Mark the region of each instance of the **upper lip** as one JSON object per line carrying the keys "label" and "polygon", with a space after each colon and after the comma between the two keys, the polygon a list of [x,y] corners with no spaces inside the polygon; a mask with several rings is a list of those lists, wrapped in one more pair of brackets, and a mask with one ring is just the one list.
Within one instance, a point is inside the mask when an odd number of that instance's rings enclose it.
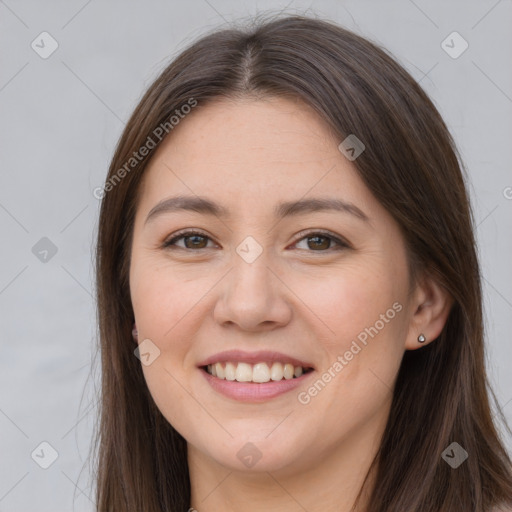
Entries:
{"label": "upper lip", "polygon": [[312,364],[285,354],[273,351],[246,352],[241,350],[231,350],[218,353],[211,356],[199,363],[198,368],[219,362],[242,362],[250,364],[254,364],[262,362],[273,362],[290,363],[294,365],[295,367],[300,366],[307,370],[308,368],[315,369]]}

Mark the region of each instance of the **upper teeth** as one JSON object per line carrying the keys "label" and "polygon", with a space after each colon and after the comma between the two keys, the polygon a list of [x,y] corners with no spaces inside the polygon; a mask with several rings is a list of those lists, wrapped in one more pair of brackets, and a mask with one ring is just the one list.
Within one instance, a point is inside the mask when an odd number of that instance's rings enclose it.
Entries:
{"label": "upper teeth", "polygon": [[304,370],[299,366],[295,367],[291,364],[283,364],[279,362],[275,362],[270,366],[266,362],[261,362],[253,365],[241,362],[237,363],[230,362],[222,363],[218,363],[207,365],[207,372],[217,378],[231,381],[265,383],[271,380],[278,381],[284,378],[288,380],[297,377],[301,376]]}

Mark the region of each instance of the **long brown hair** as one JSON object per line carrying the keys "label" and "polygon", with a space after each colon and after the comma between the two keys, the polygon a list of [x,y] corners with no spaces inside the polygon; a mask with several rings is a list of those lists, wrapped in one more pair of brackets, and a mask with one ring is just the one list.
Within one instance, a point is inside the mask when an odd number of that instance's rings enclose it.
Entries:
{"label": "long brown hair", "polygon": [[[499,503],[512,503],[512,464],[494,424],[489,401],[491,394],[504,425],[508,429],[486,377],[480,273],[473,231],[474,223],[466,191],[464,170],[450,134],[432,102],[410,75],[384,50],[365,39],[328,21],[306,16],[279,16],[241,28],[222,29],[205,35],[182,52],[150,86],[127,123],[112,160],[102,198],[96,255],[97,301],[101,358],[101,388],[100,419],[95,432],[97,478],[96,501],[99,512],[184,512],[191,505],[186,440],[164,419],[149,393],[131,337],[133,317],[129,288],[130,253],[139,182],[156,147],[134,162],[129,159],[154,137],[155,130],[167,122],[169,137],[173,137],[169,117],[192,100],[197,102],[196,110],[214,98],[285,96],[299,99],[315,109],[341,141],[353,133],[365,144],[365,152],[353,163],[363,182],[400,225],[407,245],[411,270],[429,272],[451,295],[455,301],[441,336],[422,349],[405,352],[397,378],[389,418],[375,462],[377,473],[367,512],[487,512]],[[440,456],[453,441],[462,446],[470,457],[454,470]]]}

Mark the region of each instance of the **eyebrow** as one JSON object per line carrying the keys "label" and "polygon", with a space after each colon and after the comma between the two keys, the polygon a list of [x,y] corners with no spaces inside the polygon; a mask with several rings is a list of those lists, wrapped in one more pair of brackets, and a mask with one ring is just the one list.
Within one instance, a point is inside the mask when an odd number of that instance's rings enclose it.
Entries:
{"label": "eyebrow", "polygon": [[[336,211],[350,214],[366,222],[370,222],[368,216],[355,205],[337,198],[309,198],[295,201],[283,202],[277,205],[274,210],[275,216],[280,219],[287,217],[292,216],[315,212],[328,211]],[[204,197],[194,196],[176,196],[165,199],[154,206],[146,217],[145,224],[163,214],[178,211],[190,211],[202,214],[226,218],[230,218],[231,214],[227,208]]]}

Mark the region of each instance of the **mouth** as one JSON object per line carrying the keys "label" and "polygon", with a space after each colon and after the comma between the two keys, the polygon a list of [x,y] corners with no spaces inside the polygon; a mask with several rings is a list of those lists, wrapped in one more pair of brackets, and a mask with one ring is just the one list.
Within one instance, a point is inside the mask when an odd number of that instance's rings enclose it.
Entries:
{"label": "mouth", "polygon": [[297,365],[291,362],[269,361],[262,361],[255,364],[233,361],[224,361],[209,364],[199,367],[204,371],[210,375],[220,380],[243,382],[244,383],[262,384],[270,382],[298,379],[303,375],[314,371],[312,367]]}
{"label": "mouth", "polygon": [[251,352],[236,349],[222,352],[212,355],[199,363],[197,367],[213,390],[226,397],[240,402],[255,403],[260,403],[288,394],[298,387],[305,385],[312,377],[317,369],[309,362],[283,353],[266,350]]}

